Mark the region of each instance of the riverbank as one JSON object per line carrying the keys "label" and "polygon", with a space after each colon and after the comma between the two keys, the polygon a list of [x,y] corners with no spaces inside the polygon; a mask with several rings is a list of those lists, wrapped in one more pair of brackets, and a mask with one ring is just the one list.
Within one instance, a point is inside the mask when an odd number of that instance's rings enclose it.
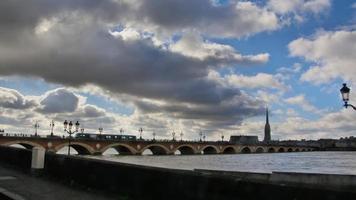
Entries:
{"label": "riverbank", "polygon": [[108,195],[103,192],[92,190],[88,190],[84,188],[73,187],[69,184],[64,184],[58,181],[52,180],[47,177],[36,177],[17,169],[12,169],[7,166],[0,165],[0,199],[3,200],[64,200],[62,199],[71,200],[117,200],[118,198]]}
{"label": "riverbank", "polygon": [[[84,188],[89,191],[94,190],[101,191],[106,194],[110,194],[116,197],[123,196],[129,199],[137,199],[141,200],[152,199],[210,199],[214,200],[231,199],[281,199],[285,200],[292,199],[298,200],[313,199],[356,199],[356,192],[352,190],[356,185],[356,176],[346,176],[330,175],[329,179],[316,174],[310,176],[307,174],[292,174],[281,173],[277,175],[279,176],[262,174],[259,179],[255,177],[260,175],[255,173],[235,172],[226,172],[206,170],[180,170],[143,166],[91,159],[73,156],[69,156],[52,154],[46,154],[45,167],[42,173],[43,177],[66,185],[70,184],[72,188]],[[31,159],[31,151],[6,147],[0,147],[0,161],[4,163],[13,165],[24,170],[29,169],[30,163],[26,163]],[[340,180],[338,187],[323,187],[331,184],[335,179]]]}

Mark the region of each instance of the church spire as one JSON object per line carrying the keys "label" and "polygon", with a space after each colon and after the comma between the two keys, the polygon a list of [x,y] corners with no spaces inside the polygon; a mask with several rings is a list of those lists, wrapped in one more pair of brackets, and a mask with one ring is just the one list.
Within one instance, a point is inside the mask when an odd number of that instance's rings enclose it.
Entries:
{"label": "church spire", "polygon": [[268,107],[266,107],[266,121],[264,133],[264,142],[268,142],[271,141],[271,130],[269,122],[269,114]]}

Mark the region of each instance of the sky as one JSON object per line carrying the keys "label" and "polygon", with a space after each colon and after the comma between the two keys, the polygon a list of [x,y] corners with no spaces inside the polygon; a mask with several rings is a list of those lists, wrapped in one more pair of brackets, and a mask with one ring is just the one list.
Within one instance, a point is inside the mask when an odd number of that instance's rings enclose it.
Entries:
{"label": "sky", "polygon": [[265,107],[269,108],[273,140],[335,138],[356,136],[356,112],[342,107],[339,90],[345,81],[351,88],[350,103],[356,102],[356,96],[352,88],[356,83],[356,2],[352,0],[265,0],[246,1],[229,0],[26,0],[1,0],[0,8],[0,127],[9,133],[34,133],[34,123],[40,123],[39,133],[43,135],[49,134],[51,119],[55,122],[55,134],[63,135],[63,120],[79,121],[86,132],[97,133],[100,126],[105,134],[118,134],[121,128],[125,134],[139,135],[138,131],[142,126],[144,138],[151,139],[154,132],[157,138],[171,138],[172,132],[183,133],[183,139],[197,140],[201,131],[210,140],[217,140],[223,135],[227,138],[231,135],[257,135],[262,141],[265,121]]}

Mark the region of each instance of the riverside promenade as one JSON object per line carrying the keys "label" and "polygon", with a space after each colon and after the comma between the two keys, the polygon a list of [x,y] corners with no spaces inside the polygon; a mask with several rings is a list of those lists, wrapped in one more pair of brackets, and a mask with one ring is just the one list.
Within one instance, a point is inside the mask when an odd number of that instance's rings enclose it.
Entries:
{"label": "riverside promenade", "polygon": [[[270,173],[258,173],[203,170],[181,170],[153,167],[135,165],[85,158],[78,156],[57,155],[52,153],[46,153],[44,167],[41,171],[36,171],[36,174],[40,174],[41,178],[32,177],[28,175],[20,176],[15,172],[4,171],[3,175],[5,192],[9,191],[28,199],[45,199],[46,195],[55,195],[52,197],[46,196],[50,199],[107,199],[113,198],[118,199],[143,200],[157,199],[172,200],[190,199],[203,200],[229,200],[233,199],[246,200],[278,200],[314,200],[318,199],[339,200],[356,199],[356,176],[350,175],[332,175],[278,172]],[[32,155],[33,151],[0,146],[0,165],[12,166],[21,171],[30,172]]]}
{"label": "riverside promenade", "polygon": [[43,178],[32,176],[19,170],[9,168],[9,166],[5,167],[0,164],[0,199],[3,200],[64,200],[108,200],[119,199],[108,195],[102,192],[90,190],[86,190],[85,188],[74,188],[69,185],[67,185]]}

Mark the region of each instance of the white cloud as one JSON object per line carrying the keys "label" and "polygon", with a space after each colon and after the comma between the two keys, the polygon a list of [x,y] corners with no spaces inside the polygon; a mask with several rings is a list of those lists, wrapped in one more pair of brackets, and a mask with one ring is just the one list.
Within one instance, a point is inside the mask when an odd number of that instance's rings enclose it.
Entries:
{"label": "white cloud", "polygon": [[130,28],[127,27],[120,31],[109,31],[110,33],[111,34],[116,37],[120,37],[124,40],[126,41],[127,40],[136,40],[141,39],[141,35],[137,30]]}
{"label": "white cloud", "polygon": [[355,56],[356,48],[356,31],[344,31],[340,31],[320,32],[310,39],[302,38],[297,39],[291,42],[288,47],[291,55],[305,58],[308,61],[315,63],[315,67],[314,65],[301,76],[301,80],[311,82],[317,84],[326,83],[338,77],[347,80],[355,82],[356,80],[356,68],[353,66],[356,62],[356,54]]}
{"label": "white cloud", "polygon": [[274,93],[261,90],[258,90],[257,92],[257,96],[260,100],[261,99],[269,105],[276,104],[280,104],[280,99],[282,95],[281,93]]}
{"label": "white cloud", "polygon": [[215,71],[210,71],[209,74],[209,78],[218,82],[223,85],[236,88],[259,89],[263,88],[270,89],[276,89],[284,91],[288,90],[289,86],[285,85],[279,78],[273,75],[264,73],[259,73],[254,76],[249,76],[234,74],[229,74],[222,76],[217,72]]}
{"label": "white cloud", "polygon": [[308,12],[316,14],[320,13],[325,10],[331,7],[331,0],[279,0],[269,0],[268,3],[268,7],[274,11],[280,14],[295,13],[299,13],[303,14]]}
{"label": "white cloud", "polygon": [[306,15],[310,13],[315,15],[323,13],[331,7],[331,0],[269,0],[267,4],[267,8],[268,7],[275,12],[281,15],[285,18],[287,18],[283,20],[288,24],[291,18],[288,16],[291,16],[295,21],[299,22],[299,23],[304,21],[305,19],[305,15]]}
{"label": "white cloud", "polygon": [[235,63],[256,64],[266,63],[269,59],[269,54],[265,53],[256,55],[250,55],[244,56],[236,52],[236,51],[232,46],[215,43],[208,41],[204,41],[202,37],[196,33],[185,33],[182,38],[175,43],[171,44],[170,47],[171,51],[180,53],[180,54],[191,57],[198,58],[202,60],[209,59],[215,59],[220,60],[224,63]]}
{"label": "white cloud", "polygon": [[295,63],[291,66],[293,67],[284,67],[278,68],[278,70],[277,71],[284,74],[295,74],[300,72],[302,68],[302,65],[299,63]]}
{"label": "white cloud", "polygon": [[296,105],[300,106],[303,110],[311,112],[313,112],[317,113],[318,111],[318,109],[309,102],[305,97],[306,96],[302,94],[297,96],[296,96],[285,99],[285,102],[290,103],[288,104]]}
{"label": "white cloud", "polygon": [[337,138],[354,135],[354,130],[356,129],[356,125],[354,121],[356,114],[353,110],[348,109],[344,109],[337,112],[328,113],[324,115],[320,119],[312,120],[304,119],[300,117],[289,117],[283,122],[273,125],[274,130],[273,130],[276,134],[283,135],[287,139],[304,139],[302,138],[309,139],[332,138]]}

